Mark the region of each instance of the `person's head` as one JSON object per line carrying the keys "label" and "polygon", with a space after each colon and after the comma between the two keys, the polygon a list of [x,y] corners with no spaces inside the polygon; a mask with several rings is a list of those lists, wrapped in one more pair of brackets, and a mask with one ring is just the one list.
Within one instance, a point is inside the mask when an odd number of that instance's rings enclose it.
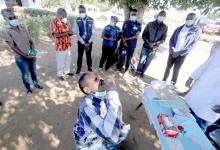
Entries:
{"label": "person's head", "polygon": [[67,14],[66,10],[62,8],[58,8],[57,12],[57,16],[62,22],[66,23],[67,21]]}
{"label": "person's head", "polygon": [[111,16],[111,20],[110,24],[113,26],[115,26],[116,25],[118,21],[118,17],[116,16]]}
{"label": "person's head", "polygon": [[19,26],[20,25],[19,20],[18,20],[16,15],[15,15],[13,10],[11,9],[5,8],[7,9],[3,9],[2,8],[1,13],[4,19],[7,23],[13,27]]}
{"label": "person's head", "polygon": [[84,5],[79,5],[78,9],[80,17],[83,18],[87,17],[86,16],[86,9]]}
{"label": "person's head", "polygon": [[166,11],[163,10],[159,12],[156,20],[158,20],[156,21],[160,23],[163,22],[165,20],[166,16]]}
{"label": "person's head", "polygon": [[194,13],[189,13],[186,18],[186,22],[185,23],[186,27],[191,27],[195,25],[196,21],[197,17],[196,19],[196,14]]}
{"label": "person's head", "polygon": [[93,72],[86,72],[88,73],[84,73],[80,78],[78,82],[80,90],[85,94],[95,94],[97,92],[102,92],[105,90],[100,87],[102,86],[101,83],[102,78],[95,73]]}
{"label": "person's head", "polygon": [[132,21],[136,21],[137,19],[137,9],[130,9],[130,20]]}

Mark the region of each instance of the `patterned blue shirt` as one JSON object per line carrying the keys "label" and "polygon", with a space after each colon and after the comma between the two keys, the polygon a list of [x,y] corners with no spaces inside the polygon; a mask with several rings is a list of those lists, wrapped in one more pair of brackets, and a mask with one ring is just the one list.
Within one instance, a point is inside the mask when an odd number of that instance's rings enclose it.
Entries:
{"label": "patterned blue shirt", "polygon": [[122,110],[121,105],[117,91],[109,91],[106,98],[102,99],[97,98],[91,95],[87,95],[81,99],[80,103],[80,107],[78,113],[78,118],[75,125],[73,129],[76,142],[77,149],[84,150],[89,149],[99,150],[110,149],[114,149],[118,147],[121,142],[125,139],[127,135],[129,130],[126,131],[121,128],[122,116]]}
{"label": "patterned blue shirt", "polygon": [[121,38],[120,37],[120,28],[116,26],[107,25],[104,29],[102,33],[102,35],[108,38],[112,38],[116,40],[118,40],[116,41],[111,41],[104,39],[103,40],[103,47],[105,48],[107,47],[116,48],[117,46],[117,41]]}
{"label": "patterned blue shirt", "polygon": [[[136,21],[135,21],[128,20],[124,22],[122,30],[122,34],[124,38],[127,38],[137,35],[138,32],[141,32],[141,28],[142,26],[140,22]],[[137,39],[135,39],[131,40],[127,41],[127,42],[129,49],[133,49],[133,51],[136,47],[137,41]]]}

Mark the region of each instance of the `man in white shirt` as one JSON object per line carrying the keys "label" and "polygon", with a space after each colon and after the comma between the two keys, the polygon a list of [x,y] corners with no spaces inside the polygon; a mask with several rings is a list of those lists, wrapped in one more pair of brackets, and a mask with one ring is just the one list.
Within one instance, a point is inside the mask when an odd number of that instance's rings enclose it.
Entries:
{"label": "man in white shirt", "polygon": [[190,77],[187,81],[186,86],[192,88],[188,94],[186,96],[186,100],[189,106],[192,110],[192,112],[201,128],[205,131],[208,125],[216,122],[220,117],[220,75],[219,77],[220,71],[220,41],[215,43],[212,49],[210,57],[208,58],[206,62],[201,65]]}
{"label": "man in white shirt", "polygon": [[169,49],[170,53],[168,58],[167,65],[163,79],[165,82],[169,76],[170,70],[174,65],[173,71],[173,75],[171,81],[174,85],[176,84],[179,72],[180,69],[186,57],[190,51],[191,50],[193,49],[199,39],[201,35],[201,29],[197,26],[195,25],[196,21],[196,14],[194,13],[189,13],[187,16],[185,24],[177,28],[174,32],[170,40],[169,45],[170,48]]}

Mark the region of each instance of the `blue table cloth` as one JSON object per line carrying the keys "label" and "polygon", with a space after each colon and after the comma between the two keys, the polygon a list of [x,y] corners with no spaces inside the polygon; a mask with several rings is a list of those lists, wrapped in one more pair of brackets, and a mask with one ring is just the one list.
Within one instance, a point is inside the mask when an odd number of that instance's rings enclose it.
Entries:
{"label": "blue table cloth", "polygon": [[[157,95],[158,91],[154,90],[151,86],[145,88],[143,96],[142,102],[148,115],[150,122],[154,127],[161,144],[161,148],[164,150],[215,150],[215,149],[205,135],[198,125],[193,117],[185,117],[178,115],[173,115],[173,111],[170,109],[175,107],[179,108],[184,109],[189,112],[189,109],[186,103],[176,95],[175,94],[175,99],[171,100],[163,100],[159,99]],[[173,116],[173,118],[173,120],[176,126],[180,126],[179,125],[183,126],[186,133],[184,134],[179,133],[179,134],[176,138],[172,138],[167,136],[163,134],[160,126],[157,119],[158,114],[166,114]],[[165,105],[166,103],[167,101],[167,105]]]}

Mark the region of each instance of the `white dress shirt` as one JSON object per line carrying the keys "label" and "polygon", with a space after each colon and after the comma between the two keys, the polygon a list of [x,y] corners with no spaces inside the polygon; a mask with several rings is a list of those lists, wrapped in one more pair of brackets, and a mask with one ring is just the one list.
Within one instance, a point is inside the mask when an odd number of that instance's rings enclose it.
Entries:
{"label": "white dress shirt", "polygon": [[207,61],[200,66],[191,76],[191,78],[195,80],[196,82],[189,93],[186,95],[186,99],[189,106],[195,113],[196,115],[205,120],[211,123],[213,123],[220,118],[220,114],[216,113],[211,109],[216,105],[220,105],[220,53],[220,41],[213,46],[214,48],[212,51],[210,56]]}

